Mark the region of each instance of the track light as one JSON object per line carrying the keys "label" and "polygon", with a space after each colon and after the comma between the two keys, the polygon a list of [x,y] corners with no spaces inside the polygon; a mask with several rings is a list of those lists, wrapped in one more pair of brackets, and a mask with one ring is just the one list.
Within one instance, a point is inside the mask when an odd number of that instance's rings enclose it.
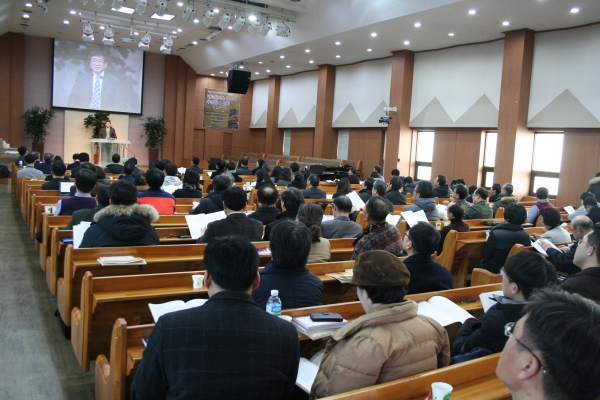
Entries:
{"label": "track light", "polygon": [[48,9],[45,3],[47,3],[48,0],[36,0],[36,2],[41,9],[42,7],[42,9],[44,13],[48,13]]}
{"label": "track light", "polygon": [[138,5],[136,6],[135,11],[140,15],[144,13],[148,4],[148,0],[137,0]]}
{"label": "track light", "polygon": [[236,18],[232,28],[238,33],[245,24],[245,17],[242,15],[241,15],[237,17]]}
{"label": "track light", "polygon": [[204,14],[203,23],[204,25],[208,27],[211,23],[213,19],[215,14],[213,10],[211,9],[207,9]]}
{"label": "track light", "polygon": [[114,30],[112,26],[108,25],[105,30],[102,41],[103,44],[112,46],[114,43]]}
{"label": "track light", "polygon": [[277,30],[277,36],[284,37],[289,37],[291,33],[289,26],[286,24],[290,21],[286,20],[281,20],[277,25],[276,32]]}
{"label": "track light", "polygon": [[105,0],[94,0],[94,3],[99,7],[100,7],[104,6],[105,2]]}
{"label": "track light", "polygon": [[256,32],[259,28],[260,26],[261,25],[259,20],[257,19],[250,19],[248,28],[248,32],[252,34]]}
{"label": "track light", "polygon": [[184,21],[189,21],[195,14],[195,7],[193,2],[188,2],[185,7],[182,17],[183,17]]}
{"label": "track light", "polygon": [[90,0],[80,0],[83,5],[86,5],[89,1]]}
{"label": "track light", "polygon": [[147,32],[141,37],[138,47],[143,50],[149,50],[149,45],[151,42],[151,35]]}
{"label": "track light", "polygon": [[217,36],[221,33],[221,28],[213,28],[213,30],[206,38],[207,41],[211,41]]}
{"label": "track light", "polygon": [[112,8],[116,9],[114,10],[118,10],[122,7],[124,0],[113,0],[112,4]]}
{"label": "track light", "polygon": [[171,48],[173,44],[173,39],[171,38],[172,37],[168,35],[164,37],[163,38],[163,45],[161,45],[160,50],[163,54],[171,54]]}
{"label": "track light", "polygon": [[259,34],[263,36],[266,36],[272,29],[272,24],[271,22],[267,20],[266,22],[262,24],[259,30]]}
{"label": "track light", "polygon": [[221,17],[221,18],[218,24],[217,24],[221,29],[225,29],[231,19],[231,17],[229,13],[225,12]]}
{"label": "track light", "polygon": [[163,16],[167,10],[167,5],[166,0],[157,0],[156,9],[156,14],[159,16]]}
{"label": "track light", "polygon": [[83,32],[82,40],[85,42],[93,42],[94,40],[94,31],[92,26],[90,22],[86,21],[83,26],[82,32]]}

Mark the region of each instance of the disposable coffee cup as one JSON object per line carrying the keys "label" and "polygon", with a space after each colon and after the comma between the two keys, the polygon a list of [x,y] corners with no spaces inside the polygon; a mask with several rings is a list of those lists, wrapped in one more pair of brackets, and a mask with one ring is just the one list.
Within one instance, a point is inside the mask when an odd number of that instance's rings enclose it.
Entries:
{"label": "disposable coffee cup", "polygon": [[279,319],[280,318],[288,322],[292,322],[293,317],[286,315],[279,315]]}
{"label": "disposable coffee cup", "polygon": [[198,274],[200,275],[192,275],[193,284],[193,288],[196,289],[201,289],[203,286],[204,275]]}
{"label": "disposable coffee cup", "polygon": [[433,400],[449,400],[452,392],[453,388],[452,386],[446,383],[440,382],[434,382],[431,386],[432,390],[432,394]]}

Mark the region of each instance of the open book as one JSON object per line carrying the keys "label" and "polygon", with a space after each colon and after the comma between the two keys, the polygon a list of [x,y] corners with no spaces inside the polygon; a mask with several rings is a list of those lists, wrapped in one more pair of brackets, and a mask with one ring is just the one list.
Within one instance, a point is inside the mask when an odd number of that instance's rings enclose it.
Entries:
{"label": "open book", "polygon": [[349,322],[345,319],[341,322],[315,322],[311,320],[310,316],[306,316],[302,317],[297,317],[293,318],[292,322],[296,327],[298,331],[304,334],[313,340],[329,336],[334,332],[339,329],[346,325]]}
{"label": "open book", "polygon": [[494,305],[498,303],[497,298],[504,295],[502,290],[497,291],[481,293],[479,296],[480,299],[483,307],[484,312],[486,312]]}
{"label": "open book", "polygon": [[546,252],[541,245],[541,241],[543,241],[551,245],[551,248],[553,248],[560,251],[553,243],[545,239],[538,239],[537,241],[533,242],[531,242],[531,245],[539,252],[546,256],[547,256],[547,253]]}
{"label": "open book", "polygon": [[429,300],[420,302],[418,304],[418,314],[419,314],[435,319],[441,326],[447,326],[457,322],[464,323],[467,319],[475,317],[453,302],[446,298],[441,296],[432,296]]}
{"label": "open book", "polygon": [[386,218],[386,222],[391,225],[396,226],[398,225],[401,217],[402,216],[398,215],[388,214]]}
{"label": "open book", "polygon": [[415,225],[420,221],[424,222],[429,223],[429,222],[424,211],[423,210],[419,210],[418,212],[409,211],[405,211],[401,212],[401,215],[406,221],[410,228],[411,227]]}
{"label": "open book", "polygon": [[577,210],[573,209],[575,208],[571,206],[565,206],[564,209],[566,213],[567,211],[567,214],[571,214]]}
{"label": "open book", "polygon": [[300,388],[307,393],[310,393],[313,384],[315,379],[318,372],[321,361],[324,354],[324,349],[318,352],[309,360],[305,358],[300,358],[296,384]]}
{"label": "open book", "polygon": [[226,215],[224,211],[207,214],[185,215],[186,221],[190,230],[190,234],[193,239],[197,239],[203,235],[206,228],[209,223],[215,221],[220,220],[226,218]]}
{"label": "open book", "polygon": [[186,302],[181,300],[177,300],[165,303],[159,304],[155,304],[149,303],[148,305],[153,317],[156,323],[160,317],[165,314],[173,312],[201,306],[209,300],[207,299],[193,299]]}
{"label": "open book", "polygon": [[329,273],[325,274],[326,276],[334,278],[338,280],[339,282],[344,283],[349,283],[353,275],[353,269],[348,269],[343,272],[337,272]]}

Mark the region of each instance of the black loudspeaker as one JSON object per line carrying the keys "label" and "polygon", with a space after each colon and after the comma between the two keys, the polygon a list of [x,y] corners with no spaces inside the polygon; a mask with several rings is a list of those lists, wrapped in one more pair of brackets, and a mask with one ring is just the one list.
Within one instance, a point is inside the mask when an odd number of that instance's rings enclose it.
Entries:
{"label": "black loudspeaker", "polygon": [[250,84],[251,78],[251,71],[235,70],[231,69],[228,73],[228,77],[227,79],[228,85],[228,92],[233,93],[246,94],[248,90]]}

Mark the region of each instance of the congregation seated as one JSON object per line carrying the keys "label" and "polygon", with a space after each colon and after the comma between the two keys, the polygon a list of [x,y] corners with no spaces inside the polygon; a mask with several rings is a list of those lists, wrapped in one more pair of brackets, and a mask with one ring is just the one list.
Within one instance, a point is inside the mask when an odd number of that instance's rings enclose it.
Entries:
{"label": "congregation seated", "polygon": [[[87,168],[80,169],[75,179],[75,185],[72,187],[75,192],[73,197],[59,200],[56,205],[54,211],[54,215],[72,215],[75,211],[83,209],[90,209],[96,206],[96,201],[92,196],[93,188],[99,190],[100,187],[97,188],[97,178],[95,172]],[[90,168],[95,166],[90,164]]]}
{"label": "congregation seated", "polygon": [[233,181],[229,173],[224,175],[219,175],[212,180],[213,190],[203,197],[198,206],[191,210],[189,214],[207,214],[222,211],[223,209],[223,204],[222,193],[233,185]]}
{"label": "congregation seated", "polygon": [[197,243],[208,243],[214,238],[220,236],[229,236],[233,235],[245,237],[250,241],[260,241],[263,233],[263,226],[260,221],[250,218],[243,212],[247,204],[247,196],[243,189],[236,187],[231,187],[223,192],[221,196],[223,201],[222,206],[226,215],[226,218],[209,223],[203,235],[197,241]]}
{"label": "congregation seated", "polygon": [[489,219],[493,218],[494,213],[490,207],[487,203],[488,192],[485,188],[481,187],[474,191],[472,195],[473,205],[467,208],[464,219]]}
{"label": "congregation seated", "polygon": [[543,208],[540,214],[543,226],[546,232],[540,236],[533,234],[534,239],[543,239],[555,244],[569,242],[571,241],[571,236],[561,225],[561,216],[559,211],[553,207]]}
{"label": "congregation seated", "polygon": [[105,171],[106,173],[115,174],[121,174],[123,171],[123,165],[119,163],[121,158],[118,153],[114,153],[112,156],[112,163],[107,165],[106,164]]}
{"label": "congregation seated", "polygon": [[54,160],[54,154],[50,152],[46,152],[43,156],[43,162],[40,162],[35,165],[35,168],[41,171],[46,175],[51,173],[51,166]]}
{"label": "congregation seated", "polygon": [[314,399],[333,395],[397,379],[449,365],[450,347],[448,335],[445,329],[433,319],[417,314],[417,304],[413,301],[404,299],[411,276],[407,268],[397,257],[386,251],[375,250],[361,253],[356,260],[350,284],[356,288],[356,292],[366,313],[332,334],[328,342],[316,377],[311,390],[310,398]]}
{"label": "congregation seated", "polygon": [[143,173],[138,174],[135,179],[135,183],[134,183],[138,192],[138,195],[143,192],[147,190],[149,187],[147,184],[146,179],[146,174],[142,172]]}
{"label": "congregation seated", "polygon": [[96,213],[109,205],[110,205],[110,186],[103,186],[99,191],[97,197],[97,204],[93,208],[89,209],[84,209],[73,212],[71,219],[66,228],[66,230],[72,230],[74,226],[79,224],[82,222],[93,222],[93,218]]}
{"label": "congregation seated", "polygon": [[[97,178],[97,184],[105,185],[109,185],[112,183],[107,179],[106,178],[106,174],[104,170],[100,166],[96,166],[95,169],[96,174]],[[134,172],[135,170],[135,165],[133,170]]]}
{"label": "congregation seated", "polygon": [[123,172],[122,176],[121,174],[118,179],[121,180],[129,181],[131,183],[135,185],[135,178],[133,177],[133,173],[135,168],[133,164],[127,163],[123,166],[122,172]]}
{"label": "congregation seated", "polygon": [[44,177],[44,173],[41,171],[35,168],[36,159],[35,155],[30,153],[24,156],[24,161],[25,165],[24,168],[17,171],[17,180],[23,177],[42,178]]}
{"label": "congregation seated", "polygon": [[321,222],[322,237],[329,239],[340,238],[355,238],[359,236],[364,232],[361,226],[355,222],[350,220],[349,216],[352,209],[352,201],[346,196],[340,196],[335,198],[332,205],[333,220],[325,221]]}
{"label": "congregation seated", "polygon": [[404,192],[405,193],[414,194],[414,190],[417,186],[417,182],[414,182],[412,176],[408,176],[403,179],[404,183],[403,193]]}
{"label": "congregation seated", "polygon": [[188,170],[185,175],[182,184],[182,188],[177,189],[172,193],[175,198],[202,198],[202,187],[199,183],[199,175],[195,172],[191,170]]}
{"label": "congregation seated", "polygon": [[312,198],[322,199],[326,198],[326,192],[318,188],[320,182],[320,178],[315,174],[311,174],[308,179],[310,187],[302,192],[304,198],[307,199],[314,199]]}
{"label": "congregation seated", "polygon": [[402,186],[402,182],[401,178],[397,176],[393,176],[390,180],[390,183],[388,187],[387,192],[384,196],[394,205],[406,205],[406,197],[400,190]]}
{"label": "congregation seated", "polygon": [[204,264],[206,268],[204,283],[208,292],[209,300],[202,306],[163,315],[153,328],[131,386],[131,400],[160,399],[177,397],[237,399],[241,398],[275,400],[290,398],[295,385],[299,360],[299,345],[297,332],[292,324],[266,312],[255,304],[251,295],[261,284],[258,272],[259,258],[256,248],[245,238],[232,236],[215,238],[207,245],[204,254]]}
{"label": "congregation seated", "polygon": [[444,198],[449,198],[452,192],[452,191],[447,184],[446,176],[442,175],[438,175],[434,181],[433,187],[433,197]]}
{"label": "congregation seated", "polygon": [[544,187],[539,187],[536,191],[536,196],[538,200],[530,209],[527,216],[527,222],[534,224],[538,218],[541,212],[542,211],[547,208],[554,208],[554,204],[550,203],[548,199],[549,193],[548,189]]}
{"label": "congregation seated", "polygon": [[21,146],[17,148],[17,151],[19,155],[20,156],[16,157],[14,162],[16,166],[24,166],[25,164],[24,158],[27,153],[27,147],[25,146]]}
{"label": "congregation seated", "polygon": [[574,217],[571,223],[571,234],[575,240],[570,247],[566,246],[560,246],[558,250],[552,247],[550,243],[543,241],[540,244],[554,264],[561,267],[562,271],[571,275],[581,271],[581,269],[574,264],[574,256],[582,238],[587,234],[592,231],[593,223],[586,215]]}
{"label": "congregation seated", "polygon": [[600,250],[596,250],[600,248],[600,225],[594,225],[591,231],[583,236],[578,246],[574,258],[573,263],[582,270],[576,273],[562,283],[560,288],[569,292],[581,295],[599,303],[600,301]]}
{"label": "congregation seated", "polygon": [[239,161],[237,170],[235,171],[237,175],[253,175],[252,171],[248,168],[248,159],[244,158],[243,158],[239,160]]}
{"label": "congregation seated", "polygon": [[286,219],[290,219],[295,221],[300,207],[305,202],[301,191],[295,188],[291,187],[282,192],[280,197],[282,211],[276,215],[275,220],[267,225],[265,228],[263,240],[268,242],[270,239],[270,234],[273,228],[280,222]]}
{"label": "congregation seated", "polygon": [[180,186],[183,184],[182,183],[181,179],[177,176],[178,172],[177,165],[173,163],[168,163],[165,167],[165,172],[166,176],[165,176],[163,185],[166,186]]}
{"label": "congregation seated", "polygon": [[189,171],[190,172],[194,172],[199,175],[204,173],[202,172],[204,172],[202,168],[199,167],[199,164],[200,160],[198,157],[194,156],[192,159],[192,165],[186,169],[185,175],[187,175]]}
{"label": "congregation seated", "polygon": [[440,238],[440,233],[429,223],[421,221],[407,230],[402,241],[402,246],[408,256],[404,262],[410,273],[410,282],[408,286],[408,293],[413,294],[452,289],[454,288],[454,281],[450,271],[432,259],[432,255],[438,245]]}
{"label": "congregation seated", "polygon": [[352,189],[349,181],[348,178],[343,178],[337,181],[337,189],[336,193],[333,194],[332,197],[334,199],[340,196],[345,196],[352,192]]}
{"label": "congregation seated", "polygon": [[433,187],[430,181],[424,180],[420,180],[414,190],[414,197],[413,204],[410,204],[405,207],[405,211],[417,212],[423,210],[428,220],[435,221],[441,219],[433,197]]}
{"label": "congregation seated", "polygon": [[298,171],[294,172],[293,173],[293,178],[292,182],[287,186],[289,187],[294,187],[302,191],[306,190],[306,180],[303,173]]}
{"label": "congregation seated", "polygon": [[589,197],[594,197],[593,193],[585,192],[580,195],[580,200],[581,206],[578,208],[573,212],[568,215],[568,220],[573,221],[576,217],[581,215],[584,216],[588,213],[587,212],[585,208],[584,201],[586,199]]}
{"label": "congregation seated", "polygon": [[138,204],[137,191],[133,183],[121,180],[112,184],[109,191],[110,205],[95,213],[92,225],[88,228],[83,237],[79,248],[129,246],[159,245],[160,241],[155,229],[150,223],[158,221],[159,217],[157,210],[151,205]]}
{"label": "congregation seated", "polygon": [[[86,170],[92,171],[96,177],[96,183],[90,192],[92,197],[96,197],[100,189],[104,186],[106,186],[106,184],[98,182],[97,166],[87,161],[81,162],[77,168],[77,172],[71,172],[71,176],[76,178],[79,171]],[[69,196],[71,197],[75,196],[77,189],[76,185],[72,185],[70,189]],[[80,157],[84,158],[81,154]]]}
{"label": "congregation seated", "polygon": [[216,163],[216,169],[211,175],[211,179],[213,180],[218,176],[225,172],[226,162],[223,160],[218,160]]}
{"label": "congregation seated", "polygon": [[505,326],[504,332],[509,338],[501,354],[496,371],[498,378],[509,388],[513,399],[550,399],[595,400],[600,396],[600,365],[597,361],[600,350],[600,305],[582,297],[562,292],[546,289],[534,295],[524,308],[524,316],[515,323],[510,323]]}
{"label": "congregation seated", "polygon": [[524,230],[522,225],[526,219],[526,211],[522,204],[515,203],[509,203],[505,208],[504,218],[506,222],[501,223],[493,227],[485,244],[482,251],[482,259],[479,264],[479,268],[483,268],[495,274],[499,273],[512,247],[516,244],[521,244],[524,246],[531,246],[531,240],[528,234]]}
{"label": "congregation seated", "polygon": [[291,169],[286,167],[282,169],[279,175],[278,179],[276,183],[276,186],[282,186],[287,187],[291,184],[292,178],[292,176]]}
{"label": "congregation seated", "polygon": [[386,204],[389,213],[393,213],[394,211],[394,206],[391,201],[387,199],[386,195],[387,185],[382,180],[378,180],[373,183],[372,197],[373,197],[377,196],[382,198]]}
{"label": "congregation seated", "polygon": [[265,162],[263,159],[258,159],[256,162],[256,168],[251,171],[253,175],[256,175],[256,172],[260,169],[262,169]]}
{"label": "congregation seated", "polygon": [[355,167],[351,167],[348,171],[348,179],[351,184],[360,184],[360,178]]}
{"label": "congregation seated", "polygon": [[268,186],[275,187],[272,180],[270,178],[267,170],[263,168],[261,168],[256,171],[256,175],[255,188],[258,189],[265,185]]}
{"label": "congregation seated", "polygon": [[452,356],[464,355],[482,349],[489,350],[488,354],[500,352],[508,339],[505,335],[503,329],[507,323],[514,323],[521,317],[523,309],[535,290],[554,286],[556,282],[556,269],[538,253],[522,251],[507,259],[501,273],[503,282],[502,286],[503,296],[493,296],[497,303],[490,308],[479,320],[469,319],[460,327],[452,347]]}
{"label": "congregation seated", "polygon": [[255,212],[248,215],[248,217],[260,221],[263,225],[267,225],[275,220],[279,211],[276,206],[276,204],[278,193],[272,184],[262,186],[257,190],[258,206]]}
{"label": "congregation seated", "polygon": [[490,194],[488,198],[488,202],[491,204],[495,204],[496,201],[501,198],[501,194],[502,188],[500,184],[496,183],[494,183],[491,188],[492,194]]}
{"label": "congregation seated", "polygon": [[594,197],[590,197],[586,199],[585,198],[584,203],[585,209],[587,214],[585,215],[591,219],[594,224],[600,222],[600,206],[597,202],[596,198]]}
{"label": "congregation seated", "polygon": [[149,169],[145,175],[145,178],[149,188],[143,192],[138,194],[138,200],[140,204],[147,204],[151,205],[155,208],[159,215],[170,215],[174,214],[176,201],[173,195],[161,189],[165,178],[164,173],[157,168],[154,167]]}
{"label": "congregation seated", "polygon": [[498,209],[505,207],[509,204],[518,202],[518,198],[513,192],[515,187],[510,183],[506,183],[502,188],[500,198],[494,203],[493,210],[494,215]]}
{"label": "congregation seated", "polygon": [[64,163],[59,161],[52,163],[51,169],[52,179],[44,184],[41,187],[42,190],[59,190],[61,182],[67,182],[71,180],[64,176],[66,172],[66,167]]}
{"label": "congregation seated", "polygon": [[225,171],[228,172],[233,178],[235,183],[236,182],[240,182],[244,181],[236,174],[236,167],[235,163],[231,162],[227,162],[226,164]]}
{"label": "congregation seated", "polygon": [[448,206],[452,203],[456,204],[462,207],[464,209],[465,213],[471,205],[465,200],[468,196],[468,192],[467,187],[459,183],[452,191],[451,197],[452,199]]}
{"label": "congregation seated", "polygon": [[479,188],[475,185],[471,185],[468,189],[468,195],[465,199],[466,202],[473,204],[473,196],[474,192]]}
{"label": "congregation seated", "polygon": [[257,305],[264,310],[268,299],[274,289],[278,290],[283,309],[315,306],[322,305],[323,283],[318,277],[308,270],[306,266],[312,243],[312,235],[309,229],[301,224],[291,220],[284,220],[273,228],[270,244],[272,259],[260,273],[260,286],[251,293]]}
{"label": "congregation seated", "polygon": [[373,185],[375,181],[371,178],[368,178],[363,181],[362,188],[358,193],[359,196],[363,201],[365,203],[372,197]]}
{"label": "congregation seated", "polygon": [[458,232],[470,232],[470,226],[463,221],[465,211],[462,206],[456,204],[452,204],[447,208],[448,218],[450,221],[450,225],[445,225],[440,231],[440,240],[436,250],[439,256],[442,252],[444,241],[450,230],[454,230]]}
{"label": "congregation seated", "polygon": [[91,162],[90,161],[90,156],[87,152],[82,152],[78,154],[78,160],[76,163],[70,164],[74,166],[72,166],[70,175],[72,178],[76,176],[82,165],[82,164]]}
{"label": "congregation seated", "polygon": [[319,263],[328,262],[331,257],[331,248],[329,240],[326,238],[321,237],[321,225],[323,217],[323,209],[319,205],[312,203],[305,203],[300,206],[297,214],[296,221],[307,227],[311,233],[311,240],[312,242],[310,252],[308,258],[308,263]]}
{"label": "congregation seated", "polygon": [[363,252],[371,250],[384,250],[389,252],[398,256],[403,253],[402,244],[402,239],[400,233],[396,227],[386,222],[388,214],[388,207],[383,197],[379,196],[374,196],[367,202],[363,211],[364,219],[368,225],[363,234],[354,241],[354,251],[351,259],[354,260]]}

